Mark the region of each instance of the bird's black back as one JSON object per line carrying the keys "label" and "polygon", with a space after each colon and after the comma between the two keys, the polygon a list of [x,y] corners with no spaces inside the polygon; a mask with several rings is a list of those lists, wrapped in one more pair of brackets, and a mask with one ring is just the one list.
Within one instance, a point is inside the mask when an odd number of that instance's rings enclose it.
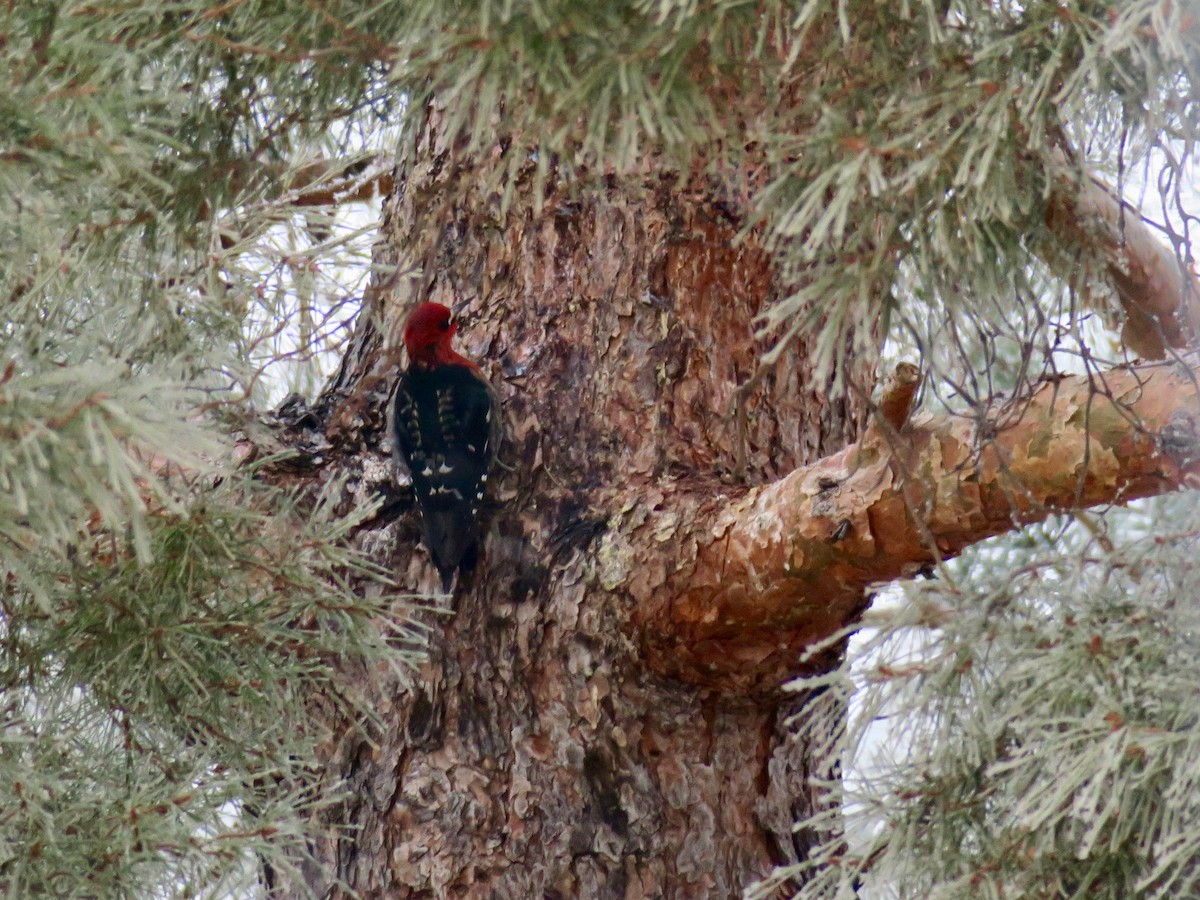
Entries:
{"label": "bird's black back", "polygon": [[486,381],[466,366],[446,365],[430,369],[411,368],[403,374],[397,387],[393,416],[394,439],[398,456],[408,468],[421,515],[423,539],[442,577],[443,589],[448,591],[453,575],[475,545],[477,516],[485,493],[488,474],[496,453],[494,420],[498,414]]}

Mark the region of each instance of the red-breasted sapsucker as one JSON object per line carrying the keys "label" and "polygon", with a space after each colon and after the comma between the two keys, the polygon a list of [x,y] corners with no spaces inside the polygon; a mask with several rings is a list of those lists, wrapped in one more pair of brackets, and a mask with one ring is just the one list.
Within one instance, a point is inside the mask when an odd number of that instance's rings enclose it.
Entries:
{"label": "red-breasted sapsucker", "polygon": [[395,456],[408,469],[420,514],[423,540],[440,574],[443,592],[449,593],[455,572],[474,562],[478,516],[500,439],[500,413],[496,394],[475,363],[456,352],[450,345],[458,326],[446,305],[425,301],[411,313],[402,332],[410,363],[397,384],[392,420]]}

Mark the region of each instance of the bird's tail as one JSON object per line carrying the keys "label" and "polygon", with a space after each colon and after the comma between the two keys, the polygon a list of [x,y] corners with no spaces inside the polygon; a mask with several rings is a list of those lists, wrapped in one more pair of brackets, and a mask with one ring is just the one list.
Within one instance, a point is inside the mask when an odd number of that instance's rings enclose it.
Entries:
{"label": "bird's tail", "polygon": [[443,593],[450,593],[455,573],[473,557],[472,551],[475,541],[473,521],[463,522],[465,510],[453,509],[426,510],[423,519],[425,545],[429,548],[435,565],[440,573]]}

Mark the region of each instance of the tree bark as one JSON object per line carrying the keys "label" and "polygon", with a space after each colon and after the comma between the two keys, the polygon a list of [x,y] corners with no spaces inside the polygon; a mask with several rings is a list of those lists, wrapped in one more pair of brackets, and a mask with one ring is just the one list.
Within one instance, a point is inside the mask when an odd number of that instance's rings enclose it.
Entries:
{"label": "tree bark", "polygon": [[[331,775],[350,785],[351,800],[331,817],[330,841],[316,855],[334,863],[340,886],[311,881],[309,889],[383,897],[729,897],[797,852],[790,829],[796,813],[819,801],[806,782],[813,760],[785,733],[779,687],[744,693],[668,678],[650,666],[637,626],[637,592],[667,583],[678,538],[689,530],[670,510],[710,507],[842,448],[855,437],[866,412],[863,398],[839,397],[809,377],[803,340],[744,392],[745,421],[728,414],[735,397],[756,373],[763,350],[751,323],[777,290],[769,257],[738,233],[742,222],[700,184],[680,189],[672,177],[614,181],[605,193],[576,198],[559,189],[537,201],[525,190],[502,221],[495,197],[476,193],[447,209],[447,182],[472,177],[438,141],[432,124],[386,211],[379,262],[400,274],[376,282],[341,371],[317,407],[307,440],[385,492],[386,396],[396,374],[399,325],[417,299],[440,300],[460,314],[462,350],[481,362],[503,398],[507,433],[479,568],[455,593],[452,610],[429,616],[434,637],[428,662],[413,683],[372,699],[387,728],[364,744],[350,722],[329,749]],[[430,590],[436,581],[402,501],[360,539],[391,560],[400,584]],[[433,246],[420,243],[422,214],[435,206],[445,227]]]}
{"label": "tree bark", "polygon": [[1059,275],[1087,290],[1086,282],[1078,277],[1087,266],[1098,262],[1126,317],[1121,324],[1121,341],[1131,353],[1146,359],[1163,359],[1171,351],[1192,346],[1200,328],[1200,295],[1194,280],[1186,276],[1182,261],[1160,241],[1139,212],[1099,180],[1089,177],[1077,185],[1055,182],[1046,206],[1045,219],[1056,239],[1055,246],[1039,246],[1038,251]]}
{"label": "tree bark", "polygon": [[830,637],[855,618],[870,586],[913,574],[981,540],[1047,517],[1050,513],[1161,494],[1187,485],[1200,471],[1200,403],[1195,375],[1183,364],[1136,367],[1046,382],[1030,398],[998,404],[981,423],[961,417],[922,417],[903,430],[868,432],[863,441],[724,504],[714,516],[697,510],[675,559],[675,573],[657,590],[640,595],[635,617],[650,646],[649,664],[676,677],[745,690],[780,682],[796,670],[800,651]]}
{"label": "tree bark", "polygon": [[[429,613],[430,657],[410,685],[362,678],[383,728],[364,741],[358,723],[343,722],[327,748],[329,781],[348,786],[348,801],[328,812],[329,839],[313,852],[337,877],[331,882],[314,867],[295,894],[380,897],[732,897],[777,864],[803,858],[810,836],[792,833],[792,822],[827,801],[813,783],[837,772],[829,747],[802,744],[784,722],[792,714],[827,716],[830,735],[840,726],[838,712],[779,690],[804,649],[837,633],[866,607],[869,586],[1056,508],[1122,499],[1175,487],[1194,470],[1190,382],[1178,374],[1118,375],[1114,399],[1096,407],[1087,384],[1047,385],[1007,429],[1000,409],[985,450],[962,423],[907,421],[913,379],[908,372],[867,431],[869,382],[876,360],[858,358],[842,395],[813,377],[805,337],[793,342],[765,374],[752,323],[780,289],[771,261],[724,198],[673,176],[610,179],[606,190],[576,196],[560,186],[537,198],[522,184],[506,213],[491,192],[448,190],[474,175],[440,140],[433,115],[387,203],[377,263],[390,273],[373,284],[341,371],[313,410],[292,417],[291,443],[325,462],[312,477],[352,470],[348,503],[384,494],[391,500],[359,538],[409,590],[434,590],[437,576],[420,546],[410,501],[394,488],[385,426],[403,316],[421,299],[443,302],[460,314],[463,350],[481,363],[502,396],[507,431],[479,568],[458,586],[449,608]],[[837,640],[804,665],[823,670],[836,662],[845,646]]]}

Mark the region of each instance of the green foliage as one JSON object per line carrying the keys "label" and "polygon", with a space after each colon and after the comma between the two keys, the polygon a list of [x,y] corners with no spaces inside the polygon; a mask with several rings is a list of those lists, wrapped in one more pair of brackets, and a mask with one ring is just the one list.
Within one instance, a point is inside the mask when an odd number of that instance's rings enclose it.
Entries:
{"label": "green foliage", "polygon": [[[15,787],[0,803],[0,888],[13,895],[211,896],[248,891],[260,856],[285,869],[303,854],[309,812],[332,797],[307,786],[320,733],[304,712],[314,696],[357,711],[334,664],[397,667],[420,641],[378,573],[347,545],[352,522],[332,513],[332,496],[277,492],[229,460],[230,437],[249,401],[315,382],[320,363],[338,354],[347,307],[368,268],[363,228],[338,209],[296,208],[306,162],[373,159],[434,103],[472,174],[461,189],[496,188],[502,198],[548,179],[582,188],[609,174],[633,179],[650,169],[704,182],[765,235],[784,271],[782,298],[762,323],[781,339],[803,327],[818,335],[817,361],[839,374],[846,353],[875,352],[870,329],[847,327],[898,310],[892,325],[932,350],[958,319],[961,352],[938,367],[959,398],[976,406],[1046,364],[1059,331],[1078,331],[1083,312],[1070,288],[1049,307],[1027,301],[1051,281],[1032,253],[1047,239],[1045,196],[1097,164],[1121,182],[1157,150],[1164,207],[1182,208],[1182,174],[1196,147],[1197,23],[1188,4],[1143,0],[741,2],[526,0],[295,3],[270,0],[46,2],[0,8],[0,304],[0,717],[0,783]],[[996,700],[980,723],[949,701],[930,719],[987,740],[955,742],[984,761],[927,770],[964,808],[946,805],[940,830],[979,871],[998,847],[1018,847],[1030,862],[1019,872],[1002,857],[988,873],[1015,880],[1059,866],[1070,884],[1084,885],[1097,858],[1106,884],[1163,886],[1184,869],[1135,841],[1108,809],[1150,818],[1173,809],[1161,772],[1181,773],[1187,741],[1150,737],[1089,716],[1088,681],[1017,735],[1097,750],[1096,772],[1143,787],[1091,807],[1096,825],[1087,827],[1014,785],[1036,785],[1030,755],[997,721],[1017,709]],[[1062,595],[1008,603],[996,629],[973,634],[981,653],[1003,633],[1014,649],[940,676],[951,696],[978,698],[1008,677],[1030,710],[1038,708],[1021,635],[1083,628],[1172,650],[1165,599],[1134,615],[1059,558]],[[1185,733],[1150,702],[1104,697],[1123,721]],[[983,774],[1010,779],[982,802],[960,786]],[[948,848],[914,884],[960,876]],[[1065,625],[1067,584],[1098,599]],[[1006,364],[997,381],[966,378],[978,361]],[[942,600],[967,622],[966,593]],[[937,849],[916,827],[909,849]],[[1077,647],[1071,665],[1103,662]],[[1187,836],[1170,852],[1192,859]]]}
{"label": "green foliage", "polygon": [[318,697],[328,713],[370,717],[362,698],[347,694],[348,682],[332,662],[357,658],[409,662],[412,654],[388,649],[388,638],[410,631],[404,617],[412,608],[376,590],[373,602],[362,598],[362,584],[385,579],[345,544],[359,518],[336,514],[328,499],[304,500],[240,476],[189,489],[172,507],[147,511],[140,560],[129,537],[107,532],[81,534],[62,559],[50,553],[27,554],[46,588],[39,593],[12,590],[5,599],[0,680],[5,730],[0,741],[0,773],[15,790],[6,801],[0,849],[0,882],[12,896],[141,896],[155,891],[192,897],[249,888],[256,876],[252,850],[283,871],[305,853],[305,816],[337,798],[337,791],[316,792],[314,750],[327,736],[310,710]]}
{"label": "green foliage", "polygon": [[[409,622],[411,607],[352,544],[358,517],[338,508],[343,486],[284,492],[232,458],[233,431],[253,410],[243,404],[313,378],[313,360],[336,352],[354,279],[362,279],[362,229],[337,209],[293,208],[298,168],[317,157],[345,160],[379,149],[361,138],[393,104],[380,85],[384,53],[363,35],[388,31],[388,3],[372,12],[359,4],[49,2],[8,4],[0,12],[0,227],[0,299],[6,311],[0,330],[0,784],[0,892],[6,896],[248,896],[264,861],[285,872],[304,858],[318,809],[338,798],[338,785],[321,785],[315,757],[332,714],[369,724],[369,707],[349,691],[365,667],[401,679],[424,638]],[[323,272],[318,261],[333,259],[359,273]]]}
{"label": "green foliage", "polygon": [[1058,523],[1029,530],[1023,540],[980,545],[946,568],[943,578],[905,585],[902,605],[870,616],[863,664],[808,683],[853,704],[854,712],[844,734],[823,736],[848,754],[855,774],[844,784],[828,784],[831,808],[798,826],[825,838],[808,864],[781,872],[756,895],[802,871],[812,879],[795,896],[817,898],[848,896],[855,881],[868,887],[869,896],[937,898],[1064,897],[1113,898],[1194,896],[1200,888],[1195,862],[1200,856],[1200,709],[1196,705],[1200,671],[1194,647],[1200,621],[1192,599],[1200,589],[1195,565],[1200,525],[1193,497],[1171,497],[1110,519],[1112,538]]}
{"label": "green foliage", "polygon": [[[1070,198],[1089,174],[1101,174],[1123,193],[1134,183],[1158,185],[1165,236],[1185,268],[1191,264],[1186,173],[1196,149],[1200,44],[1196,5],[1145,0],[833,2],[647,3],[462,3],[421,9],[421,44],[392,75],[417,97],[430,93],[480,175],[504,191],[526,179],[574,179],[579,185],[666,168],[727,198],[778,256],[784,291],[762,324],[782,341],[801,330],[816,336],[817,364],[837,377],[853,358],[873,358],[879,337],[862,324],[885,321],[905,346],[918,346],[941,405],[973,416],[1049,374],[1095,370],[1109,343],[1092,313],[1119,320],[1100,260],[1073,246],[1068,284],[1042,261],[1047,248],[1063,243],[1046,220],[1051,195]],[[847,735],[813,734],[832,753],[859,749],[876,714],[886,714],[908,755],[872,765],[869,782],[829,783],[830,808],[798,828],[825,840],[811,861],[763,885],[763,897],[798,874],[812,878],[801,897],[851,896],[859,876],[882,897],[1194,895],[1196,771],[1194,617],[1175,600],[1189,595],[1194,526],[1185,526],[1177,549],[1135,539],[1110,552],[1054,541],[1009,561],[975,554],[953,568],[954,579],[915,586],[876,641],[882,660],[865,688],[846,671],[804,685],[825,690],[823,704],[856,703],[862,711]],[[845,847],[843,816],[870,830]],[[801,726],[828,721],[808,708]]]}
{"label": "green foliage", "polygon": [[[354,230],[339,222],[323,240],[295,240],[329,212],[310,210],[302,218],[288,204],[296,170],[315,155],[345,160],[379,148],[361,137],[396,105],[379,80],[382,62],[346,27],[388,33],[387,3],[370,15],[358,3],[322,4],[321,10],[269,3],[130,3],[115,4],[61,3],[15,4],[0,16],[6,95],[0,102],[0,241],[7,251],[0,263],[0,296],[6,299],[9,353],[20,362],[49,353],[55,366],[111,356],[136,368],[152,358],[156,367],[215,390],[254,391],[259,373],[250,366],[281,331],[295,332],[302,311],[285,305],[305,298],[294,286],[318,271],[312,258],[345,252]],[[286,299],[275,290],[282,273],[289,287]],[[281,249],[281,231],[294,237]],[[322,303],[309,310],[319,321]]]}
{"label": "green foliage", "polygon": [[[803,329],[818,334],[818,363],[831,368],[848,354],[874,353],[873,336],[857,328],[854,344],[843,339],[856,323],[873,320],[915,287],[956,313],[989,300],[1031,295],[1032,251],[1050,240],[1044,215],[1049,190],[1059,184],[1067,192],[1097,166],[1122,180],[1155,146],[1172,148],[1163,172],[1172,201],[1180,199],[1180,174],[1195,147],[1200,34],[1188,4],[1162,4],[1160,0],[1040,2],[879,2],[872,0],[700,4],[649,0],[605,4],[483,1],[474,3],[416,3],[402,27],[405,54],[389,75],[414,97],[432,94],[482,176],[508,191],[531,169],[595,184],[598,176],[674,166],[684,179],[700,173],[752,224],[761,224],[784,272],[785,293],[763,322],[780,339]],[[1103,279],[1085,257],[1075,288]],[[500,137],[513,143],[504,154],[492,153]],[[1045,320],[1026,338],[1046,338]]]}

